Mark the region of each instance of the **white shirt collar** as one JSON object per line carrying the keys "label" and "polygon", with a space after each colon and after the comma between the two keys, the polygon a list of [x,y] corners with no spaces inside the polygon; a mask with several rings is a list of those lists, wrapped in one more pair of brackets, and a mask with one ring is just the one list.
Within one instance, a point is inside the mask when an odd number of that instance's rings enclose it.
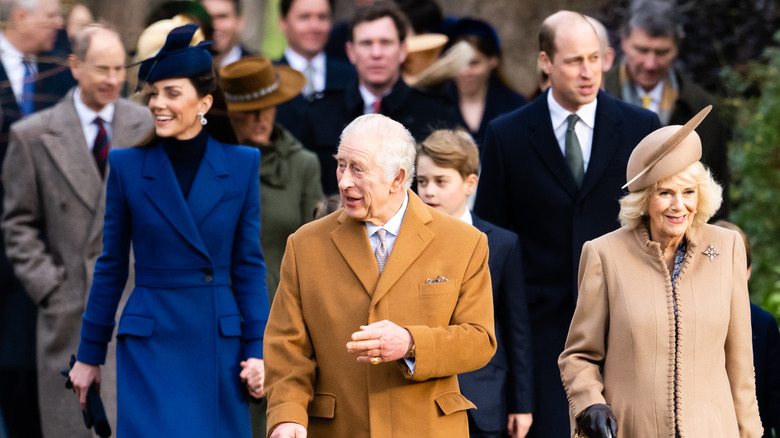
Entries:
{"label": "white shirt collar", "polygon": [[383,228],[390,234],[396,236],[399,234],[403,218],[406,210],[408,206],[409,198],[408,192],[406,192],[404,200],[401,207],[389,221],[383,225],[375,225],[369,222],[365,222],[366,228],[369,236],[372,236],[378,229]]}
{"label": "white shirt collar", "polygon": [[77,87],[74,91],[74,104],[77,113],[83,125],[85,124],[92,124],[96,117],[100,117],[106,124],[110,125],[112,122],[116,104],[112,103],[106,105],[98,112],[96,112],[84,104],[81,98],[81,88]]}
{"label": "white shirt collar", "polygon": [[4,32],[0,32],[0,52],[3,58],[7,57],[13,57],[19,60],[17,62],[21,62],[25,55],[14,46],[8,41],[4,34]]}
{"label": "white shirt collar", "polygon": [[306,66],[311,63],[317,72],[325,71],[326,61],[326,56],[324,52],[320,52],[310,61],[289,47],[286,47],[284,51],[284,55],[290,67],[301,72],[305,70]]}
{"label": "white shirt collar", "polygon": [[326,56],[324,52],[320,52],[310,61],[289,47],[285,49],[284,55],[290,67],[302,73],[306,74],[306,68],[310,65],[313,69],[313,74],[310,74],[314,91],[318,93],[324,91],[326,83]]}
{"label": "white shirt collar", "polygon": [[648,108],[653,112],[658,113],[660,107],[660,103],[663,95],[663,91],[665,82],[664,80],[660,80],[656,86],[649,92],[645,92],[645,91],[640,85],[635,85],[635,87],[637,94],[641,100],[643,96],[648,96],[651,98],[651,102]]}
{"label": "white shirt collar", "polygon": [[471,212],[467,207],[459,219],[460,220],[470,225],[473,225],[473,221]]}
{"label": "white shirt collar", "polygon": [[85,105],[81,98],[81,90],[78,86],[74,91],[73,97],[75,109],[80,121],[81,126],[87,146],[91,150],[94,145],[95,139],[98,133],[98,128],[94,121],[96,117],[100,117],[104,123],[104,127],[106,134],[110,141],[112,133],[111,126],[115,110],[115,103],[107,104],[100,112],[96,112]]}
{"label": "white shirt collar", "polygon": [[[22,96],[25,71],[23,63],[25,58],[24,54],[20,51],[8,41],[3,32],[0,32],[0,59],[8,77],[13,92],[18,103]],[[36,73],[37,66],[34,56],[27,56],[32,73]]]}
{"label": "white shirt collar", "polygon": [[[364,104],[364,114],[369,114],[373,113],[373,106],[374,102],[380,98],[376,96],[372,93],[363,85],[359,84],[358,88],[362,99]],[[389,95],[392,91],[392,87],[385,91],[381,98],[383,98]]]}
{"label": "white shirt collar", "polygon": [[242,50],[240,44],[237,44],[231,49],[225,55],[220,62],[220,68],[228,65],[241,59]]}
{"label": "white shirt collar", "polygon": [[[563,108],[554,98],[552,94],[552,89],[548,94],[548,106],[550,111],[552,124],[554,129],[559,128],[562,124],[567,123],[567,118],[572,113]],[[590,129],[594,129],[595,125],[595,121],[597,104],[597,99],[594,99],[593,101],[581,107],[576,113],[580,117],[581,121],[587,125]]]}

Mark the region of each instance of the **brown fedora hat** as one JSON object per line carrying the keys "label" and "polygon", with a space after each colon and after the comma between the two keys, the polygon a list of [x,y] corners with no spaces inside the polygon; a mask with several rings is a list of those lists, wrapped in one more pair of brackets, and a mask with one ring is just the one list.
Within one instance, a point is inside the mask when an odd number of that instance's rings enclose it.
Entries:
{"label": "brown fedora hat", "polygon": [[647,135],[634,149],[629,159],[626,174],[628,182],[623,188],[628,187],[629,191],[636,192],[664,179],[674,175],[701,159],[702,153],[701,141],[698,135],[694,130],[712,109],[711,105],[704,108],[684,125],[673,125],[660,128]]}
{"label": "brown fedora hat", "polygon": [[284,66],[274,66],[270,60],[262,55],[243,58],[220,69],[219,74],[220,86],[224,93],[227,106],[229,111],[252,111],[270,108],[290,100],[299,95],[306,81],[306,76],[290,67]]}

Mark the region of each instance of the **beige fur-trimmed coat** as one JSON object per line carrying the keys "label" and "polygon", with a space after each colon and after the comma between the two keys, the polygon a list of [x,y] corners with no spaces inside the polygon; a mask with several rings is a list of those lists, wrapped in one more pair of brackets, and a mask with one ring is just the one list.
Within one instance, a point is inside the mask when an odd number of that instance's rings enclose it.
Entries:
{"label": "beige fur-trimmed coat", "polygon": [[[674,293],[659,243],[650,241],[646,228],[631,230],[622,228],[585,244],[580,262],[578,302],[564,350],[559,359],[562,380],[569,400],[573,435],[577,432],[573,419],[594,403],[610,403],[618,422],[618,437],[674,437],[676,421],[680,438],[703,437],[760,437],[763,433],[756,402],[752,353],[749,301],[747,288],[745,250],[740,236],[732,231],[709,225],[690,228],[687,233],[687,251]],[[720,253],[711,258],[703,252],[711,246]],[[675,415],[675,392],[678,405]]]}

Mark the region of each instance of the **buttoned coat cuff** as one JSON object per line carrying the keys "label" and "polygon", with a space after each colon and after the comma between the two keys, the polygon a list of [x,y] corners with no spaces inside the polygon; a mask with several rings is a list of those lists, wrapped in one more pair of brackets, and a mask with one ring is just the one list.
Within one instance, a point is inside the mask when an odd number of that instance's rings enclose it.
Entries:
{"label": "buttoned coat cuff", "polygon": [[306,409],[302,406],[298,404],[289,402],[290,403],[283,403],[268,411],[267,417],[268,433],[269,437],[275,427],[282,423],[286,423],[289,422],[301,424],[308,429],[308,414]]}

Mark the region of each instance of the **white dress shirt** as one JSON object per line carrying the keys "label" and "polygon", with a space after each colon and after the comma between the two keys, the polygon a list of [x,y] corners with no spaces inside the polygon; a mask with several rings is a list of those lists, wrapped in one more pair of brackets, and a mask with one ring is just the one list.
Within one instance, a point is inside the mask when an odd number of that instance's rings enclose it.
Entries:
{"label": "white dress shirt", "polygon": [[[582,150],[584,170],[587,172],[591,154],[597,104],[597,98],[593,101],[583,106],[576,112],[580,119],[575,126],[575,131]],[[547,97],[553,129],[562,154],[565,156],[565,137],[568,124],[567,118],[571,113],[565,109],[553,98],[553,94],[551,89]]]}
{"label": "white dress shirt", "polygon": [[240,44],[236,44],[228,53],[227,52],[220,62],[220,68],[228,65],[241,59],[242,52]]}
{"label": "white dress shirt", "polygon": [[380,228],[384,228],[386,231],[386,240],[388,260],[395,241],[400,229],[405,212],[408,206],[409,198],[408,193],[406,193],[402,205],[398,211],[386,224],[380,226],[365,222],[366,228],[372,248],[372,252],[374,252],[379,244],[380,240],[376,233]]}
{"label": "white dress shirt", "polygon": [[[9,42],[4,35],[4,33],[0,32],[0,60],[11,84],[12,90],[17,101],[19,104],[23,91],[23,86],[25,71],[24,62],[24,55]],[[27,56],[28,65],[34,75],[37,74],[37,63],[32,56]]]}
{"label": "white dress shirt", "polygon": [[95,139],[98,133],[98,128],[94,121],[96,117],[100,117],[103,122],[109,142],[111,138],[111,125],[115,109],[115,103],[107,104],[100,112],[96,112],[86,106],[81,99],[81,90],[78,86],[74,91],[74,105],[81,124],[82,129],[88,148],[92,150]]}
{"label": "white dress shirt", "polygon": [[380,97],[378,97],[373,94],[365,87],[361,84],[358,88],[362,99],[364,104],[363,114],[373,114],[374,110],[373,106],[375,101],[382,99],[390,94],[392,87],[385,91],[385,93]]}
{"label": "white dress shirt", "polygon": [[284,55],[290,67],[304,74],[306,68],[310,63],[314,71],[311,75],[313,88],[314,92],[319,93],[323,92],[325,90],[326,80],[326,56],[324,52],[320,52],[310,61],[290,48],[285,48]]}
{"label": "white dress shirt", "polygon": [[471,212],[467,207],[464,212],[460,217],[459,220],[460,220],[470,225],[473,225],[472,213]]}

